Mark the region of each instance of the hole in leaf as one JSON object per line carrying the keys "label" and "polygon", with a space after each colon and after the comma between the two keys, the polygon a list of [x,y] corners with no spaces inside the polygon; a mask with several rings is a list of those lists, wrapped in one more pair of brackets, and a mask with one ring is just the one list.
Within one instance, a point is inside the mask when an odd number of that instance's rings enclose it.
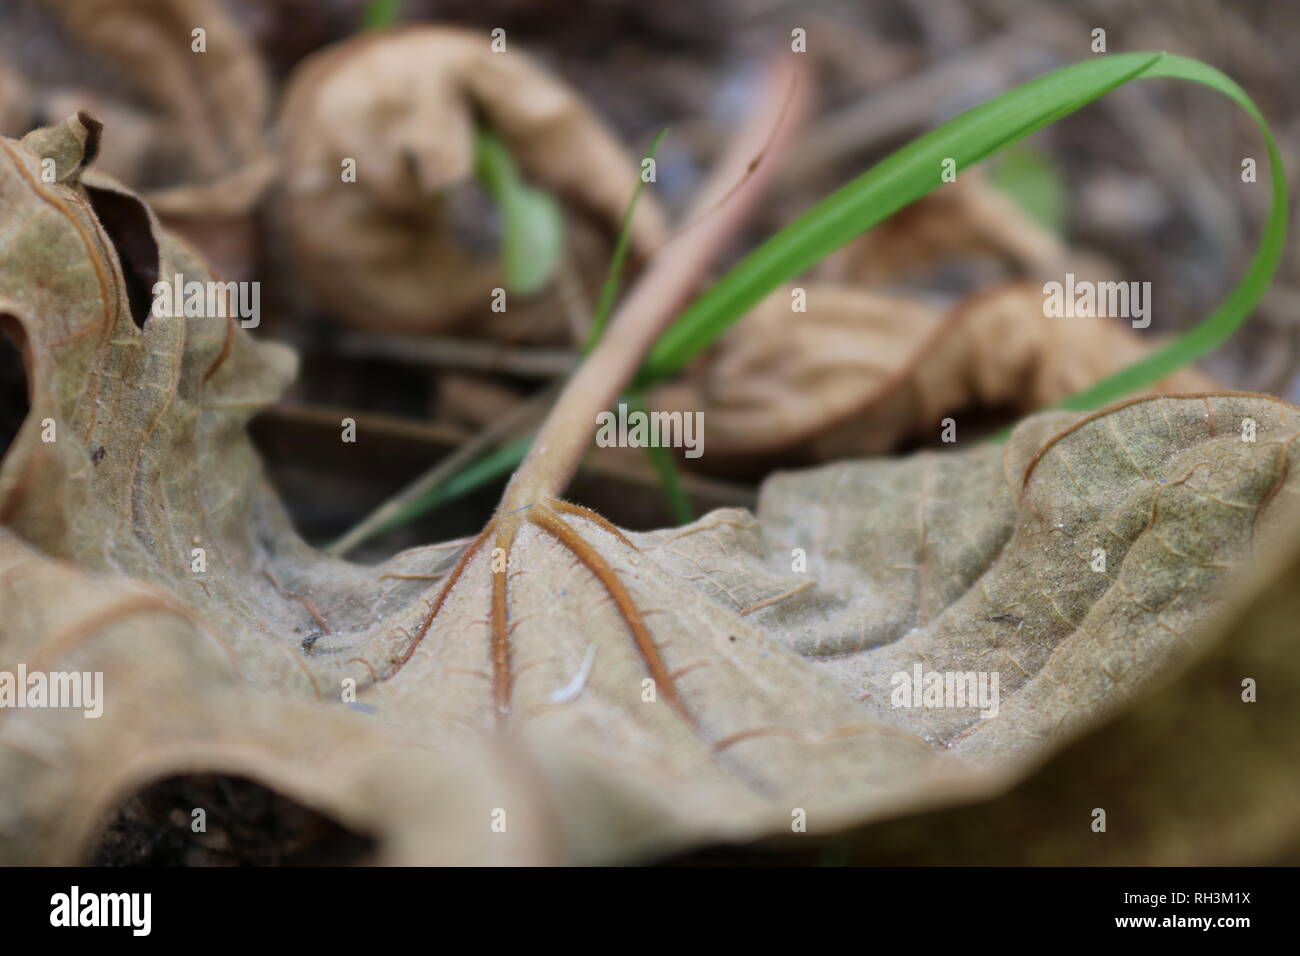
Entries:
{"label": "hole in leaf", "polygon": [[125,281],[128,299],[133,320],[138,328],[143,328],[151,310],[153,298],[153,287],[159,278],[159,251],[144,204],[134,197],[108,189],[85,186],[91,205],[116,251]]}
{"label": "hole in leaf", "polygon": [[27,416],[30,406],[29,389],[24,355],[25,339],[20,326],[10,315],[0,315],[0,460],[6,454]]}
{"label": "hole in leaf", "polygon": [[218,866],[337,865],[364,864],[373,859],[377,844],[373,838],[349,830],[337,821],[255,781],[239,776],[197,774],[163,778],[126,799],[114,810],[89,858],[93,866]]}

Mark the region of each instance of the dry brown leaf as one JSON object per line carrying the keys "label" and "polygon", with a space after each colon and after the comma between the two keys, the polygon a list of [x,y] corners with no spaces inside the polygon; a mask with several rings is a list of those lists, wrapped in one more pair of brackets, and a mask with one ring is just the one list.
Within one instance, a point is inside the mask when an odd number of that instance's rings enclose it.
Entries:
{"label": "dry brown leaf", "polygon": [[[1218,602],[1219,578],[1250,557],[1255,538],[1295,496],[1294,444],[1300,409],[1264,396],[1142,399],[1077,421],[1058,413],[1024,422],[1007,445],[893,461],[849,463],[771,480],[757,515],[719,511],[686,528],[626,537],[597,517],[554,502],[589,551],[559,532],[524,522],[511,552],[507,676],[502,685],[485,616],[493,597],[492,552],[456,542],[408,551],[373,569],[318,555],[294,534],[243,430],[248,418],[277,395],[294,370],[292,355],[222,320],[139,316],[129,290],[150,274],[207,275],[190,250],[166,236],[132,195],[80,169],[95,126],[79,118],[0,147],[0,314],[26,354],[32,411],[0,466],[0,669],[102,671],[104,715],[88,721],[78,710],[0,710],[0,859],[12,864],[84,859],[108,811],[143,785],[181,773],[245,775],[378,839],[380,862],[576,862],[636,859],[678,847],[787,832],[802,811],[812,834],[1010,785],[1032,761],[1123,702],[1203,638],[1193,628]],[[1007,693],[997,716],[981,721],[970,710],[888,708],[891,674],[918,661],[938,669],[999,670]],[[40,180],[41,157],[56,158],[58,183]],[[794,547],[806,549],[807,573],[789,571]],[[1243,442],[1238,424],[1253,419],[1258,440]],[[1095,547],[1108,551],[1107,571],[1093,570]]]}
{"label": "dry brown leaf", "polygon": [[[521,338],[518,317],[486,314],[492,288],[504,285],[495,249],[483,248],[483,237],[456,227],[459,219],[472,219],[476,230],[486,210],[472,189],[475,123],[485,122],[506,142],[525,176],[593,215],[611,236],[616,233],[639,175],[636,165],[575,92],[516,49],[494,54],[488,34],[444,27],[415,27],[355,37],[312,56],[297,67],[287,89],[281,115],[283,186],[277,197],[279,215],[295,266],[327,312],[364,327],[402,330],[447,328],[475,309],[487,317],[474,325],[478,333],[504,324],[506,334]],[[664,240],[665,224],[653,201],[644,197],[638,204],[631,235],[634,251],[645,254]],[[343,182],[342,164],[355,160],[356,182]]]}
{"label": "dry brown leaf", "polygon": [[[149,185],[148,199],[155,212],[164,217],[237,216],[250,210],[273,175],[273,164],[266,149],[265,128],[269,115],[270,92],[267,77],[255,47],[218,0],[43,0],[59,16],[73,38],[128,79],[134,90],[160,113],[155,127],[134,129],[135,136],[146,136],[145,143],[133,146],[136,151],[178,153],[176,160],[165,165],[173,180],[162,183],[131,182],[137,189]],[[95,110],[103,107],[89,91],[72,91],[81,98],[74,108]],[[205,52],[194,52],[193,30],[204,30]],[[113,138],[130,139],[134,130],[126,125],[113,127]],[[56,105],[67,107],[66,97]]]}
{"label": "dry brown leaf", "polygon": [[[1300,859],[1300,744],[1300,629],[1300,529],[1294,515],[1280,526],[1277,547],[1263,551],[1252,572],[1202,630],[1203,650],[1092,732],[1054,754],[1008,791],[976,786],[961,799],[932,812],[908,813],[851,834],[838,852],[858,862],[954,865],[1093,865],[1184,866],[1295,865]],[[1106,833],[1098,834],[1092,827],[1096,808],[1106,811]]]}
{"label": "dry brown leaf", "polygon": [[857,238],[826,260],[822,276],[874,287],[915,278],[953,259],[986,257],[1010,266],[1017,275],[1049,275],[1061,272],[1068,253],[1065,245],[1056,235],[1028,216],[1012,196],[989,183],[981,168],[964,171],[957,179],[931,192]]}
{"label": "dry brown leaf", "polygon": [[6,65],[0,63],[0,136],[20,136],[31,128],[33,112],[32,108],[33,96],[29,87],[21,75]]}
{"label": "dry brown leaf", "polygon": [[[45,116],[60,117],[84,111],[100,120],[112,133],[101,142],[99,152],[95,159],[95,169],[120,181],[131,185],[148,181],[151,170],[161,163],[184,163],[182,149],[169,137],[167,123],[115,98],[81,88],[56,88],[42,91],[39,101],[41,111]],[[20,136],[32,127],[29,122],[27,128],[14,135]]]}
{"label": "dry brown leaf", "polygon": [[[652,398],[656,409],[704,412],[708,453],[717,458],[784,452],[817,461],[889,451],[907,438],[938,438],[943,417],[978,408],[1024,413],[1055,403],[1135,361],[1149,349],[1142,337],[1113,318],[1057,318],[1044,316],[1042,292],[1025,284],[1010,284],[970,296],[947,314],[913,299],[825,283],[806,285],[806,312],[792,312],[790,286],[773,293],[723,337],[680,382],[661,387]],[[1156,384],[1151,392],[1204,392],[1218,388],[1212,377],[1187,368]]]}

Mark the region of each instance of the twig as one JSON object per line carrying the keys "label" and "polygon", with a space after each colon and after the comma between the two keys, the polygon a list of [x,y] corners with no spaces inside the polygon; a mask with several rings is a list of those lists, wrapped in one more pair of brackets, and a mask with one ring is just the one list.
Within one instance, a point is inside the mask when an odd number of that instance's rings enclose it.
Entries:
{"label": "twig", "polygon": [[357,358],[380,358],[408,364],[506,373],[535,378],[555,378],[569,374],[577,364],[577,351],[565,349],[526,349],[495,343],[436,336],[407,336],[366,333],[347,333],[340,338],[339,347],[344,354]]}

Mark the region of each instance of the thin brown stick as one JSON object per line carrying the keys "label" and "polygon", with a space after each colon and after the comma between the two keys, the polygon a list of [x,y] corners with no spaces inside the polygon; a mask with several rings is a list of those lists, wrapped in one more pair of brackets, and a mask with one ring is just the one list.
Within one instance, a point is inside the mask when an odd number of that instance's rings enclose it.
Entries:
{"label": "thin brown stick", "polygon": [[549,379],[569,374],[578,364],[578,353],[576,349],[522,348],[507,346],[500,343],[442,336],[423,336],[365,333],[349,333],[340,338],[339,349],[350,358],[379,358],[410,365],[504,373],[527,377]]}

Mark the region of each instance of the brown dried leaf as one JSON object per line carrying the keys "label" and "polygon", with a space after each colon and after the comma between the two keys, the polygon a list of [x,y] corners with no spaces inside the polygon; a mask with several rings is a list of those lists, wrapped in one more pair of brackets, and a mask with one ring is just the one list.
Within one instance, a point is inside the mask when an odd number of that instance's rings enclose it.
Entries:
{"label": "brown dried leaf", "polygon": [[1017,275],[1048,275],[1059,272],[1069,253],[1059,237],[1029,217],[1012,197],[989,183],[981,168],[969,170],[896,213],[843,248],[828,260],[824,276],[875,288],[892,282],[905,281],[955,259],[992,259],[1011,267]]}
{"label": "brown dried leaf", "polygon": [[[381,862],[621,861],[694,844],[787,832],[798,809],[814,834],[1012,784],[1026,766],[1141,690],[1149,677],[1206,640],[1193,629],[1219,602],[1217,578],[1243,561],[1297,487],[1291,463],[1300,410],[1265,396],[1142,399],[1080,420],[1049,414],[1022,424],[1008,445],[893,461],[849,463],[771,480],[757,516],[721,510],[686,528],[625,537],[597,517],[554,502],[579,541],[524,522],[511,552],[504,680],[485,615],[494,598],[491,550],[456,542],[408,551],[373,569],[316,554],[293,533],[243,430],[248,418],[279,393],[294,370],[291,354],[221,320],[135,316],[129,290],[151,272],[205,278],[203,266],[120,187],[82,172],[74,154],[95,132],[78,117],[19,143],[0,141],[0,314],[26,354],[32,411],[0,466],[0,669],[102,671],[104,716],[88,721],[76,710],[0,710],[0,859],[10,863],[77,861],[92,846],[105,813],[145,784],[181,773],[245,775],[378,839]],[[889,708],[891,673],[919,661],[934,669],[1000,670],[1006,694],[998,715],[982,722],[969,710]],[[43,183],[39,158],[56,155],[62,181]],[[788,572],[794,547],[806,549],[808,572]],[[1242,442],[1239,421],[1255,420],[1258,441]],[[1108,552],[1106,572],[1092,570],[1094,547]]]}
{"label": "brown dried leaf", "polygon": [[[1113,318],[1056,318],[1044,316],[1042,292],[1025,284],[1007,284],[969,297],[947,313],[915,300],[824,282],[805,286],[807,312],[792,312],[790,287],[776,291],[745,317],[694,367],[685,381],[660,388],[654,396],[655,407],[667,411],[703,411],[708,428],[708,453],[719,458],[781,452],[817,461],[890,451],[908,438],[937,436],[942,417],[980,407],[1024,413],[1056,402],[1141,358],[1149,346],[1134,332]],[[1187,368],[1158,383],[1153,392],[1203,392],[1219,387],[1208,375]]]}
{"label": "brown dried leaf", "polygon": [[[146,182],[150,177],[149,171],[160,162],[184,163],[184,157],[168,137],[169,124],[141,110],[98,92],[81,88],[56,88],[42,91],[40,102],[42,114],[49,116],[66,116],[83,111],[97,117],[112,133],[101,142],[94,169],[132,186]],[[29,122],[17,136],[32,128]]]}
{"label": "brown dried leaf", "polygon": [[[154,149],[162,142],[184,144],[184,158],[168,171],[178,178],[147,194],[153,209],[162,216],[235,215],[248,211],[269,180],[273,169],[265,144],[265,127],[269,113],[270,92],[265,70],[251,41],[228,14],[220,0],[161,0],[144,4],[134,0],[45,0],[80,44],[121,72],[135,90],[161,113],[163,136],[154,135]],[[205,52],[194,52],[192,30],[204,30]],[[94,103],[80,103],[77,108],[94,108]]]}
{"label": "brown dried leaf", "polygon": [[33,94],[21,75],[6,65],[0,63],[0,136],[20,136],[31,128]]}
{"label": "brown dried leaf", "polygon": [[[311,56],[296,69],[287,89],[282,113],[283,187],[277,199],[280,220],[298,270],[327,311],[360,326],[401,330],[446,328],[472,309],[485,310],[493,288],[503,284],[495,250],[483,249],[484,237],[458,233],[457,218],[482,219],[485,211],[465,187],[473,181],[475,123],[484,122],[505,140],[525,176],[592,214],[611,234],[616,233],[637,180],[637,167],[597,117],[572,90],[520,52],[493,53],[486,33],[442,27],[414,27],[353,38]],[[638,204],[631,236],[635,251],[645,253],[664,240],[665,224],[654,202],[645,197]],[[344,182],[340,170],[345,159],[356,160],[356,182]],[[521,335],[514,321],[507,323],[507,334]],[[503,324],[499,314],[487,323]]]}
{"label": "brown dried leaf", "polygon": [[[1264,552],[1249,576],[1201,631],[1202,650],[1092,732],[1054,753],[1008,791],[978,785],[933,812],[912,813],[859,830],[845,841],[841,852],[860,862],[956,865],[1295,865],[1300,858],[1300,733],[1300,629],[1300,530],[1293,514],[1280,528],[1278,547]],[[1107,833],[1099,835],[1092,827],[1096,807],[1106,811]],[[1247,680],[1255,692],[1247,701]]]}

